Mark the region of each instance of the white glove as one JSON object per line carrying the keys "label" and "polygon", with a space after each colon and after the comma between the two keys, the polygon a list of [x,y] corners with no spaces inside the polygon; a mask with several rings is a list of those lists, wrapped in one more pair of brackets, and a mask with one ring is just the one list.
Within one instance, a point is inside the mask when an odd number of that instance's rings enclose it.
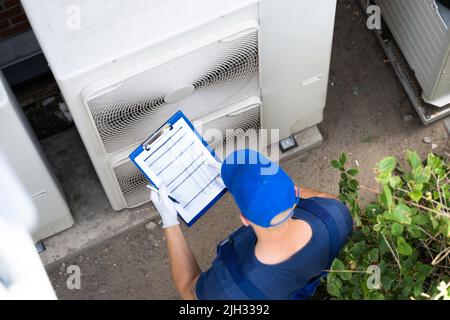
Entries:
{"label": "white glove", "polygon": [[161,217],[163,223],[162,227],[165,228],[171,227],[179,224],[177,217],[177,213],[174,202],[168,198],[169,193],[167,188],[165,185],[161,185],[158,192],[151,191],[151,199],[155,207],[159,213]]}

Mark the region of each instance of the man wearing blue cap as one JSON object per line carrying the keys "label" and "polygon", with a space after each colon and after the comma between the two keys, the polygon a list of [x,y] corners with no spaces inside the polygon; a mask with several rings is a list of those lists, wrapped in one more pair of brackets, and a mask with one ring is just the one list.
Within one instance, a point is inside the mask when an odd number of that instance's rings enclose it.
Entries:
{"label": "man wearing blue cap", "polygon": [[229,155],[218,169],[227,188],[233,196],[241,212],[241,219],[244,226],[237,230],[217,247],[217,257],[208,271],[202,273],[180,229],[174,204],[168,197],[168,190],[162,185],[159,194],[152,192],[151,197],[154,204],[161,215],[167,241],[172,273],[176,288],[184,299],[305,299],[310,297],[341,248],[346,242],[352,231],[352,220],[348,208],[331,195],[296,186],[283,169],[256,151],[248,150],[240,150]]}

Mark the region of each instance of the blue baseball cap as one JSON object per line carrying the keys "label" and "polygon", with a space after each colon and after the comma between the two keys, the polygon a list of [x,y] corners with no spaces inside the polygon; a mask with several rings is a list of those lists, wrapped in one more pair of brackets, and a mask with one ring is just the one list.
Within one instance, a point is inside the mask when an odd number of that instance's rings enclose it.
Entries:
{"label": "blue baseball cap", "polygon": [[244,217],[256,225],[267,228],[277,225],[285,221],[292,216],[294,210],[285,218],[275,224],[271,222],[277,215],[293,207],[298,201],[298,196],[295,191],[295,186],[292,180],[279,165],[269,160],[259,152],[247,149],[233,152],[223,162],[221,171],[221,175],[225,185],[233,196]]}

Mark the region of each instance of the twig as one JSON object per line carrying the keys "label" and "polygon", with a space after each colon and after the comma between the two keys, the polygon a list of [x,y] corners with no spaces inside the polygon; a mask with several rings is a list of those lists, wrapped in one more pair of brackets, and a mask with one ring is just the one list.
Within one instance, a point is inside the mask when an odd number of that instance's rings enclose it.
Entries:
{"label": "twig", "polygon": [[433,267],[434,266],[438,264],[447,257],[450,253],[450,247],[448,247],[437,255],[432,262]]}
{"label": "twig", "polygon": [[372,274],[369,272],[365,271],[349,270],[323,270],[324,272],[333,273],[357,273]]}
{"label": "twig", "polygon": [[[414,206],[423,210],[433,212],[439,215],[447,217],[450,217],[450,215],[444,213],[421,205],[410,201],[406,201],[408,204]],[[361,185],[360,188],[374,193],[379,195],[381,193],[377,190],[375,190]],[[403,199],[393,195],[392,197],[397,200],[405,200]]]}
{"label": "twig", "polygon": [[385,241],[393,256],[400,270],[402,269],[402,267],[400,263],[399,258],[395,255],[394,251],[391,246],[387,239],[386,238],[382,232],[381,234]]}

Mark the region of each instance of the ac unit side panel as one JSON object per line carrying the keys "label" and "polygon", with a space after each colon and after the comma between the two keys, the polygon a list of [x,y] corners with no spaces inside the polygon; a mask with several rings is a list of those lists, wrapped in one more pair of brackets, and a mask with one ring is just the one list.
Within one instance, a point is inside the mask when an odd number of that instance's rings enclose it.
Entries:
{"label": "ac unit side panel", "polygon": [[6,158],[17,176],[23,185],[31,200],[35,205],[37,212],[37,225],[34,231],[33,236],[36,241],[40,240],[72,226],[74,222],[69,208],[58,183],[55,179],[45,158],[36,138],[33,134],[22,111],[18,105],[7,84],[2,75],[0,75],[0,97],[2,97],[2,105],[0,105],[0,150]]}
{"label": "ac unit side panel", "polygon": [[436,91],[433,100],[429,100],[428,97],[424,96],[424,100],[431,104],[441,107],[450,104],[450,58],[448,54],[444,63],[443,72],[442,70],[441,74],[437,83]]}
{"label": "ac unit side panel", "polygon": [[448,27],[440,15],[438,8],[434,0],[375,0],[381,9],[381,13],[396,41],[401,49],[410,66],[415,72],[416,77],[422,88],[425,100],[435,100],[441,93],[438,88],[438,82],[441,76],[446,58],[448,49],[450,44]]}
{"label": "ac unit side panel", "polygon": [[[178,110],[182,110],[189,118],[194,119],[237,100],[257,94],[259,90],[259,71],[257,29],[229,40],[218,40],[206,46],[193,51],[113,84],[110,90],[101,89],[100,94],[92,92],[92,97],[86,97],[85,102],[91,115],[102,144],[108,153],[119,151],[145,138]],[[180,95],[181,99],[177,101],[169,101],[168,97],[175,89],[191,87],[186,96]]]}
{"label": "ac unit side panel", "polygon": [[295,132],[316,124],[323,119],[316,117],[311,117],[311,114],[320,114],[325,106],[333,35],[336,4],[336,0],[310,1],[266,0],[260,2],[260,66],[263,109],[262,113],[263,117],[262,121],[264,128],[280,130],[280,138],[284,138]]}

